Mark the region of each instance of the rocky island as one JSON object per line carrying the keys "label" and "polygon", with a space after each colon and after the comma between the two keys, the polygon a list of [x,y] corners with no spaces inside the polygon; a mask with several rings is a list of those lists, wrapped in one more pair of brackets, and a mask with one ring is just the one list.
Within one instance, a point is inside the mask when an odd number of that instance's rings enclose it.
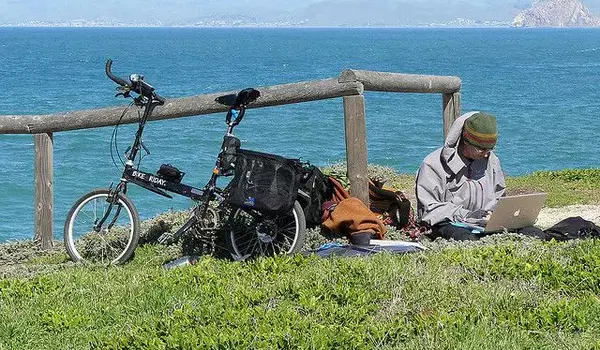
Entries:
{"label": "rocky island", "polygon": [[534,0],[532,7],[524,10],[517,14],[512,23],[512,27],[600,27],[600,17],[596,16],[579,0]]}

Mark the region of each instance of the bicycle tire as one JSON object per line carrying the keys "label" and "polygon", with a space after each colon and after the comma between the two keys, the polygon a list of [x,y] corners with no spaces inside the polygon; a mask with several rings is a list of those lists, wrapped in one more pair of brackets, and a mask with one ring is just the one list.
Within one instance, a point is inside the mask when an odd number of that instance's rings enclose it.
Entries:
{"label": "bicycle tire", "polygon": [[244,260],[261,256],[270,256],[282,254],[293,254],[302,249],[306,236],[306,222],[303,209],[296,200],[293,207],[288,214],[264,214],[252,209],[238,208],[234,209],[228,221],[226,236],[229,251],[234,260]]}
{"label": "bicycle tire", "polygon": [[108,198],[110,193],[109,189],[96,189],[86,194],[76,201],[68,213],[64,228],[64,243],[68,254],[73,262],[84,262],[118,264],[122,264],[130,259],[138,243],[140,232],[140,220],[138,212],[134,204],[125,194],[119,193],[116,202],[112,207],[111,213],[99,231],[93,229],[99,219],[103,217],[109,206]]}

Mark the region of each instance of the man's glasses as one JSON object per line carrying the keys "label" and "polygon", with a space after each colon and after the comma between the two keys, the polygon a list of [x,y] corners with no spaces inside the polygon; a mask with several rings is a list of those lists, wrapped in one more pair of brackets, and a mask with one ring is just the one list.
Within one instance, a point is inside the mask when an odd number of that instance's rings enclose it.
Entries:
{"label": "man's glasses", "polygon": [[469,145],[472,149],[479,153],[483,153],[485,154],[490,152],[494,150],[494,148],[489,149],[485,148],[481,148],[472,144],[469,142],[465,140],[465,143]]}

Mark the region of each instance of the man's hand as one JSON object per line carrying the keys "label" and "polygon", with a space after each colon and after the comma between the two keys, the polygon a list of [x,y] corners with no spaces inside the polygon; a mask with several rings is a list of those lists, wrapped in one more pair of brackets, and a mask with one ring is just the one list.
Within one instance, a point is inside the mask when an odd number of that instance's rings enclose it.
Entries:
{"label": "man's hand", "polygon": [[486,213],[482,218],[482,219],[485,223],[486,224],[487,224],[491,216],[492,212],[493,211],[486,211]]}
{"label": "man's hand", "polygon": [[477,225],[484,226],[486,225],[489,220],[490,217],[492,212],[490,211],[481,210],[477,210],[470,213],[469,214],[466,219],[465,222]]}

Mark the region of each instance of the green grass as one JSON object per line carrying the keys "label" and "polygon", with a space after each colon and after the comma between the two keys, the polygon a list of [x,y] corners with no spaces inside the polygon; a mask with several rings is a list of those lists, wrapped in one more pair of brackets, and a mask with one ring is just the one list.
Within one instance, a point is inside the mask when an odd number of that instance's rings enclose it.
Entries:
{"label": "green grass", "polygon": [[550,207],[560,207],[568,205],[581,204],[596,204],[600,203],[600,169],[569,169],[560,171],[543,171],[537,172],[521,177],[508,177],[506,183],[510,193],[524,193],[534,191],[539,191],[548,192],[549,196],[546,205]]}
{"label": "green grass", "polygon": [[367,258],[335,259],[296,256],[261,259],[248,263],[237,263],[205,257],[196,265],[170,270],[162,270],[159,263],[172,257],[160,247],[149,245],[137,249],[134,261],[122,267],[74,266],[28,279],[10,278],[0,280],[0,349],[51,349],[84,348],[112,349],[241,348],[345,348],[368,349],[404,348],[412,349],[431,348],[447,349],[462,348],[492,349],[503,348],[568,348],[591,349],[600,347],[600,243],[595,240],[557,244],[515,239],[479,248],[455,248],[403,256],[382,254]]}
{"label": "green grass", "polygon": [[[136,249],[134,260],[123,266],[78,265],[68,262],[60,241],[50,252],[42,252],[31,241],[0,245],[0,330],[0,349],[331,349],[465,349],[600,349],[600,241],[543,242],[510,234],[459,244],[436,241],[428,244],[432,249],[424,253],[405,255],[380,254],[366,258],[275,257],[242,263],[205,256],[197,264],[171,270],[163,270],[160,265],[182,254],[178,247],[147,244]],[[513,193],[541,190],[549,192],[552,205],[598,203],[600,171],[595,169],[536,173],[506,180]],[[144,224],[145,240],[177,225],[184,215],[174,213],[172,221],[167,214]],[[404,188],[413,181],[411,176],[399,175],[376,169],[375,173],[387,179],[387,186]]]}

